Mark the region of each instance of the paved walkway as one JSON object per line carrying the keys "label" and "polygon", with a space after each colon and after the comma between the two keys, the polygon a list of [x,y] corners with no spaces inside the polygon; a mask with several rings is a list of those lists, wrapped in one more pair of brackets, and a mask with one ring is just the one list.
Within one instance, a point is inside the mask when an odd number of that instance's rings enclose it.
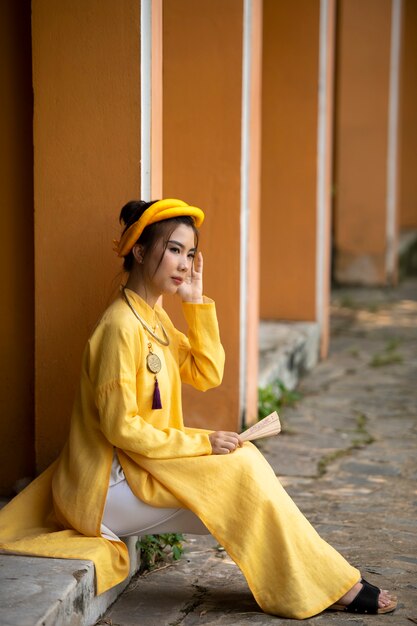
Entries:
{"label": "paved walkway", "polygon": [[[274,439],[264,440],[262,450],[298,505],[325,539],[336,547],[374,583],[392,590],[398,595],[399,604],[395,614],[379,616],[358,616],[336,613],[324,613],[302,623],[317,625],[378,625],[411,626],[417,619],[417,280],[409,280],[396,290],[343,290],[335,294],[332,309],[332,340],[330,357],[305,378],[299,388],[303,400],[282,413],[284,432]],[[133,580],[128,588],[99,623],[122,626],[267,625],[290,625],[296,622],[262,614],[256,605],[239,570],[211,537],[199,538],[188,536],[186,556],[177,563]]]}

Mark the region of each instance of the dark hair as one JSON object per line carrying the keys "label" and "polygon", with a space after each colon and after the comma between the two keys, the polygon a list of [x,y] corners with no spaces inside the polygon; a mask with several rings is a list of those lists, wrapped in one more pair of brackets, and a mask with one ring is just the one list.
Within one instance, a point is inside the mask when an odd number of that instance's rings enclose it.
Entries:
{"label": "dark hair", "polygon": [[[194,232],[196,248],[198,244],[198,231],[191,216],[179,216],[157,222],[146,226],[136,243],[141,244],[144,248],[144,259],[148,252],[152,250],[158,241],[163,237],[164,243],[164,249],[158,264],[157,270],[162,260],[168,242],[172,233],[179,224],[184,224],[192,228]],[[148,202],[137,200],[133,200],[125,204],[121,210],[119,220],[124,226],[123,233],[134,223],[141,217],[145,210],[149,208],[156,200]],[[125,271],[130,272],[134,264],[134,256],[131,250],[124,258],[123,267]]]}

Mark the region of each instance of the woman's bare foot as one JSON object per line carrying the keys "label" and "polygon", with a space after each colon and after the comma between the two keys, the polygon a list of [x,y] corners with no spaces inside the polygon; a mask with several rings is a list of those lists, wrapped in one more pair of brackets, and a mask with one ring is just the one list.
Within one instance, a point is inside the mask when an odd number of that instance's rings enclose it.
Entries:
{"label": "woman's bare foot", "polygon": [[[361,590],[363,586],[361,582],[358,582],[345,594],[340,598],[336,604],[340,605],[347,606],[354,600],[357,595]],[[378,599],[378,608],[383,609],[389,606],[396,597],[391,595],[388,590],[381,590]]]}

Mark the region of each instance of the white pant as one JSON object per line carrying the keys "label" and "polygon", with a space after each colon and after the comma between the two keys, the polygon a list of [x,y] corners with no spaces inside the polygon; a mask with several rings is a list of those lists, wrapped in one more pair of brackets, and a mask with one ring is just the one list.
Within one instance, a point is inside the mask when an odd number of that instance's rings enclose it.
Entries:
{"label": "white pant", "polygon": [[136,497],[131,490],[125,479],[109,488],[102,521],[102,535],[111,539],[108,530],[118,537],[125,537],[135,535],[139,536],[149,534],[174,533],[210,534],[208,529],[194,513],[187,509],[180,508],[176,509],[151,507]]}

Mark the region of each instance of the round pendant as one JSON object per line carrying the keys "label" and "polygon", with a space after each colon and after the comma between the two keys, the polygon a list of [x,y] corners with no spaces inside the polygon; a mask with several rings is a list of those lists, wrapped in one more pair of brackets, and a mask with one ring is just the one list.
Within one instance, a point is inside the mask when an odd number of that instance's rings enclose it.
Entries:
{"label": "round pendant", "polygon": [[155,354],[151,352],[147,355],[146,360],[147,367],[150,372],[154,374],[158,374],[160,372],[161,368],[161,361],[159,357]]}

